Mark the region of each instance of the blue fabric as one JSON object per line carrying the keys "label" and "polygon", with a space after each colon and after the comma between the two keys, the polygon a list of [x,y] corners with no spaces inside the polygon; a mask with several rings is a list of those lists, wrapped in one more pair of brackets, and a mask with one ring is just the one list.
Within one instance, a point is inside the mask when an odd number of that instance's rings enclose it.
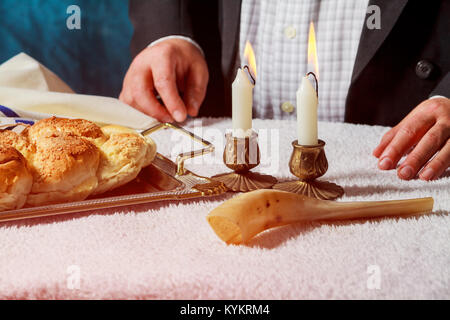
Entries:
{"label": "blue fabric", "polygon": [[[117,97],[120,92],[123,77],[130,63],[130,52],[129,47],[133,29],[128,17],[128,0],[0,0],[0,63],[23,51],[43,64],[53,71],[78,93],[93,94]],[[71,5],[78,5],[81,10],[81,30],[69,30],[66,25],[66,21],[69,16],[66,9]]]}
{"label": "blue fabric", "polygon": [[12,110],[4,106],[0,105],[0,116],[13,117],[20,117],[19,115]]}

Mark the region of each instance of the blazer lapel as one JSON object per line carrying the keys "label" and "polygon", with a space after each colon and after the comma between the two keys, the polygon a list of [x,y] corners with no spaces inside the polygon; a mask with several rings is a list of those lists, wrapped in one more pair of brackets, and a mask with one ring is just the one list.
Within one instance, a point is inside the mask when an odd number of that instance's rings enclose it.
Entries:
{"label": "blazer lapel", "polygon": [[404,0],[387,1],[385,0],[370,0],[368,5],[377,5],[380,9],[381,20],[380,29],[368,29],[365,21],[363,28],[357,54],[352,77],[352,82],[354,82],[373,57],[384,41],[392,29],[406,5],[408,1]]}

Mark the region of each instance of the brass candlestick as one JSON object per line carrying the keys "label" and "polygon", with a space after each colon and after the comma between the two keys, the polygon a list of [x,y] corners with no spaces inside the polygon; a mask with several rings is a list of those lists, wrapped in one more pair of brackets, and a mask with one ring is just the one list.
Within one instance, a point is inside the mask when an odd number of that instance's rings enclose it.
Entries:
{"label": "brass candlestick", "polygon": [[276,189],[301,194],[309,197],[313,197],[318,199],[329,200],[335,199],[343,195],[344,191],[343,188],[333,183],[315,180],[323,175],[324,175],[328,168],[328,164],[324,149],[325,142],[320,139],[318,144],[310,146],[299,145],[297,141],[292,142],[293,150],[290,160],[289,165],[291,173],[301,180],[278,183],[272,187]]}
{"label": "brass candlestick", "polygon": [[224,183],[227,188],[233,191],[241,192],[245,192],[272,187],[277,181],[274,177],[249,171],[260,164],[260,152],[257,140],[257,135],[253,130],[250,136],[241,138],[235,137],[230,133],[226,133],[226,143],[223,155],[223,160],[226,166],[235,172],[220,174],[215,176],[210,179]]}

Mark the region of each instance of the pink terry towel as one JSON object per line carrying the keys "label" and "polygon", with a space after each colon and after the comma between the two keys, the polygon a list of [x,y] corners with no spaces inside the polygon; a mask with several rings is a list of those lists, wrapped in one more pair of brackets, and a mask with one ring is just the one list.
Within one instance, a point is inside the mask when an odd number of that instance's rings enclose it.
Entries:
{"label": "pink terry towel", "polygon": [[[395,171],[379,171],[372,151],[387,128],[333,123],[319,123],[319,137],[325,141],[330,170],[322,178],[342,185],[347,193],[338,201],[382,200],[435,197],[434,214],[415,218],[400,219],[394,218],[333,223],[307,223],[283,227],[265,232],[245,246],[228,246],[217,237],[207,223],[205,217],[214,208],[234,194],[228,194],[213,198],[175,202],[164,202],[0,224],[0,299],[305,299],[361,299],[450,298],[450,171],[446,172],[443,178],[431,182],[398,180]],[[292,178],[287,165],[296,133],[294,121],[254,120],[254,126],[258,130],[263,161],[257,169],[283,179]],[[216,144],[214,155],[187,162],[187,168],[205,177],[229,170],[222,164],[223,135],[231,120],[215,119],[201,119],[186,123],[186,127]],[[173,156],[189,146],[189,142],[169,132],[164,132],[155,137],[160,153]]]}

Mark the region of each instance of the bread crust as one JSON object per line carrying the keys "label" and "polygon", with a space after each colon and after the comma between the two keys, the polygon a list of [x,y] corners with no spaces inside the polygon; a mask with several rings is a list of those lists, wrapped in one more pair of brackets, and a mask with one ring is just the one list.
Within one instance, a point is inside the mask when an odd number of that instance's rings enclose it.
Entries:
{"label": "bread crust", "polygon": [[97,188],[93,194],[100,194],[126,184],[136,178],[142,168],[150,164],[153,160],[156,153],[156,145],[149,144],[147,140],[135,131],[127,128],[111,125],[102,128],[102,132],[108,138],[105,142],[99,146],[101,153],[101,159],[98,173],[99,183]]}
{"label": "bread crust", "polygon": [[[97,186],[98,180],[94,178],[98,169],[100,153],[94,144],[78,136],[67,133],[57,132],[52,135],[44,137],[40,137],[36,142],[36,152],[32,158],[30,166],[34,181],[32,189],[26,204],[33,206],[61,202],[82,200],[88,196]],[[78,190],[78,186],[85,184],[87,180],[91,182],[82,190]]]}
{"label": "bread crust", "polygon": [[69,133],[85,138],[89,140],[95,140],[104,138],[101,128],[94,123],[87,120],[81,119],[71,119],[52,117],[53,118],[44,119],[37,122],[32,126],[27,128],[24,132],[28,137],[31,141],[35,141],[40,138],[53,135],[58,132]]}
{"label": "bread crust", "polygon": [[25,159],[19,151],[12,147],[4,144],[0,144],[0,210],[9,210],[21,208],[24,205],[33,183],[32,177],[28,169],[27,163]]}
{"label": "bread crust", "polygon": [[27,136],[8,130],[0,131],[0,145],[10,146],[16,149],[28,160],[35,152],[35,146],[28,140]]}

